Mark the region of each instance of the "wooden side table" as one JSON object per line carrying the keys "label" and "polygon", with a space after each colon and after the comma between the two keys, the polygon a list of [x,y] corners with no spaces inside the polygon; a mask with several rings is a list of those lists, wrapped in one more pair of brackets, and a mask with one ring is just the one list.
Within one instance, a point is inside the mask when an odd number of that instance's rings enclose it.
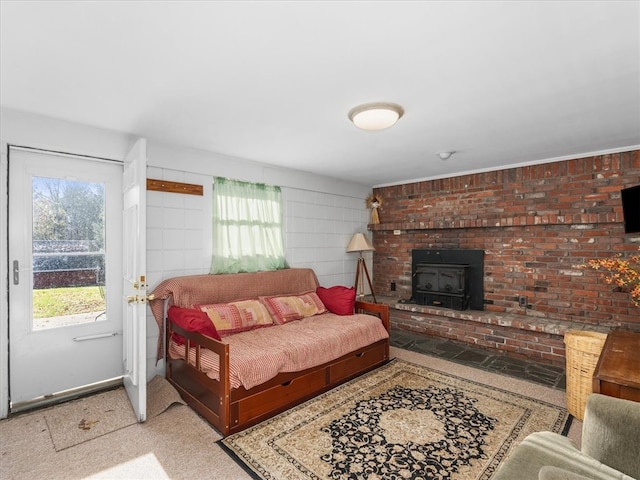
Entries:
{"label": "wooden side table", "polygon": [[640,332],[633,332],[621,330],[615,330],[610,332],[605,342],[594,371],[592,388],[594,393],[598,393],[606,395],[640,402]]}

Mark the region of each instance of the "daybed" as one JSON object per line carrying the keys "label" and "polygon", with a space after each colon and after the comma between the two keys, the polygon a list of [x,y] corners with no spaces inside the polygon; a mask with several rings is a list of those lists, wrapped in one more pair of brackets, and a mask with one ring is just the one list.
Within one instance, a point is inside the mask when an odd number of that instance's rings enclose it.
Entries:
{"label": "daybed", "polygon": [[[160,283],[154,290],[150,306],[161,330],[165,332],[164,341],[159,347],[159,358],[166,358],[166,378],[178,390],[185,401],[224,435],[234,433],[268,418],[354,377],[386,363],[389,358],[389,310],[387,305],[351,301],[353,313],[344,311],[344,303],[340,299],[333,310],[341,314],[325,311],[330,289],[320,288],[314,270],[301,268],[265,272],[219,275],[197,275],[171,278]],[[209,332],[212,319],[224,328]],[[237,323],[238,318],[250,318],[249,324]],[[205,316],[206,323],[195,319],[199,314]],[[325,296],[325,302],[319,301],[318,292]]]}

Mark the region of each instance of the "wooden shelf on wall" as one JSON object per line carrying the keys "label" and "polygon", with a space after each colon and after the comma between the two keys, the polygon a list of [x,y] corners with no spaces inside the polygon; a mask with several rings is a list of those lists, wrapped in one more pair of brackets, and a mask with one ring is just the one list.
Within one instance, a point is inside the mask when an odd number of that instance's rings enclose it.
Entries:
{"label": "wooden shelf on wall", "polygon": [[186,194],[203,196],[203,186],[201,185],[183,183],[163,180],[151,179],[147,179],[147,190]]}

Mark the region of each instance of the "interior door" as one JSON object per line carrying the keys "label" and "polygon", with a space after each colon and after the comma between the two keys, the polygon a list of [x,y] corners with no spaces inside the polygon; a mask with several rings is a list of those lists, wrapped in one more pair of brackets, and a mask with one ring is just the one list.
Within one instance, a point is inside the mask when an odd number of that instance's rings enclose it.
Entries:
{"label": "interior door", "polygon": [[9,283],[9,373],[10,407],[12,412],[20,410],[23,406],[49,402],[79,388],[115,379],[119,382],[122,375],[122,312],[121,308],[122,244],[122,164],[20,148],[9,147],[9,257],[11,269]]}
{"label": "interior door", "polygon": [[126,157],[123,176],[123,241],[123,270],[122,283],[124,295],[124,337],[123,342],[124,384],[139,422],[146,421],[146,310],[147,296],[146,271],[146,170],[147,156],[146,139],[139,139]]}

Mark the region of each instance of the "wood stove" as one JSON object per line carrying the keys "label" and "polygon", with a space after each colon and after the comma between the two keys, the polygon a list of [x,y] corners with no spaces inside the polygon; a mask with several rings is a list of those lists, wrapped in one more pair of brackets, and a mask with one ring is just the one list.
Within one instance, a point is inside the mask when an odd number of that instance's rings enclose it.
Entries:
{"label": "wood stove", "polygon": [[414,298],[421,304],[439,306],[461,310],[467,310],[469,301],[469,264],[429,263],[418,263],[413,274]]}
{"label": "wood stove", "polygon": [[412,301],[421,305],[427,305],[462,310],[470,308],[477,310],[483,310],[483,264],[484,251],[480,250],[413,250],[412,275]]}

